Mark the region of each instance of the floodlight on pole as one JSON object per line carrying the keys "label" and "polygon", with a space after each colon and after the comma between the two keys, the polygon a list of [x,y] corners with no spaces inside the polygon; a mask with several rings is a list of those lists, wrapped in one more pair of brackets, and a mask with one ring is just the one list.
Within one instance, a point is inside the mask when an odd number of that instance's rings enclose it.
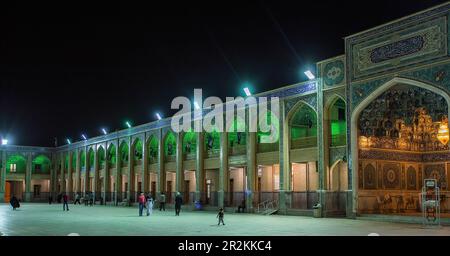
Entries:
{"label": "floodlight on pole", "polygon": [[248,87],[246,87],[243,89],[247,97],[251,96],[251,93]]}
{"label": "floodlight on pole", "polygon": [[309,70],[305,71],[304,74],[309,78],[307,79],[311,80],[315,79],[315,77],[313,73]]}

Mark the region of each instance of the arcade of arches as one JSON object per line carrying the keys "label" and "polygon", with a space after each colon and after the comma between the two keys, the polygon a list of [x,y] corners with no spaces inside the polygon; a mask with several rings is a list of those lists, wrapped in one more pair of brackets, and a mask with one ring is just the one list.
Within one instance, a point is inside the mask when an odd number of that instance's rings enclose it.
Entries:
{"label": "arcade of arches", "polygon": [[231,132],[219,132],[218,127],[199,133],[192,131],[177,133],[171,129],[169,118],[62,146],[51,148],[6,145],[0,146],[0,197],[7,201],[14,195],[25,201],[45,201],[62,193],[68,193],[71,199],[77,192],[82,196],[89,194],[99,203],[114,205],[129,205],[134,203],[139,192],[151,193],[156,200],[164,192],[168,203],[172,205],[176,191],[182,194],[185,206],[196,210],[199,201],[203,208],[215,210],[220,206],[231,212],[243,207],[246,212],[313,215],[313,208],[317,206],[322,216],[342,216],[353,217],[364,214],[405,215],[420,215],[421,207],[420,193],[425,178],[437,179],[441,192],[440,205],[445,217],[450,217],[450,152],[448,144],[448,124],[450,93],[450,28],[448,22],[450,15],[450,3],[442,5],[345,38],[345,54],[316,63],[316,79],[257,94],[262,97],[279,97],[280,114],[266,113],[267,124],[274,129],[272,133],[247,131],[246,119],[236,118],[230,121]]}

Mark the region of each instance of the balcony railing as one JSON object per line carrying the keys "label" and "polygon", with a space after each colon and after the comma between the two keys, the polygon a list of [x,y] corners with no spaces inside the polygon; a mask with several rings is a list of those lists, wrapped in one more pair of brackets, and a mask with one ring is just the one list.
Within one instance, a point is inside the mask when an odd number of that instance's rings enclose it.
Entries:
{"label": "balcony railing", "polygon": [[246,146],[247,145],[236,145],[229,148],[229,155],[242,155],[246,154],[247,149]]}
{"label": "balcony railing", "polygon": [[279,149],[279,143],[259,143],[257,146],[257,152],[261,153],[266,152],[271,152],[278,151]]}
{"label": "balcony railing", "polygon": [[174,155],[166,155],[165,158],[165,162],[175,162],[176,160],[176,156]]}
{"label": "balcony railing", "polygon": [[311,136],[313,137],[306,137],[294,139],[291,140],[291,149],[296,149],[305,148],[316,147],[317,145],[317,137],[315,136]]}
{"label": "balcony railing", "polygon": [[220,149],[207,149],[206,151],[205,149],[205,154],[206,158],[211,158],[218,157],[220,154]]}
{"label": "balcony railing", "polygon": [[186,153],[183,155],[183,159],[186,160],[192,160],[196,159],[196,154],[194,153]]}

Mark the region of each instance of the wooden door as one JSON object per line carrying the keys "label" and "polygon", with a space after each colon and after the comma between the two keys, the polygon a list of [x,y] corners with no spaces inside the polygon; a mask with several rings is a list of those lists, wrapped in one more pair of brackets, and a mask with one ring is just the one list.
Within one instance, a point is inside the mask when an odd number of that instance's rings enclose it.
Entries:
{"label": "wooden door", "polygon": [[7,181],[5,184],[5,191],[4,198],[5,202],[9,203],[11,196],[11,183]]}

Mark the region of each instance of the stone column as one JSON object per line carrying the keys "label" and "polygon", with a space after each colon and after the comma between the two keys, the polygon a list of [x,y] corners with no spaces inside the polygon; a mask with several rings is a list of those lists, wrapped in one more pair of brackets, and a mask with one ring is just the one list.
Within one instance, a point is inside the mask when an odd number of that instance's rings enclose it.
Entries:
{"label": "stone column", "polygon": [[69,152],[69,156],[68,171],[68,185],[67,192],[68,192],[70,196],[72,196],[73,188],[73,168],[72,164],[73,160],[73,152]]}
{"label": "stone column", "polygon": [[184,179],[183,162],[182,140],[182,138],[183,134],[180,132],[176,134],[176,192],[178,192],[182,193],[184,191],[183,188]]}
{"label": "stone column", "polygon": [[148,164],[149,166],[149,157],[148,146],[145,136],[143,139],[142,148],[143,146],[142,150],[143,154],[141,162],[141,177],[142,181],[140,190],[145,193],[149,193],[150,192],[149,175]]}
{"label": "stone column", "polygon": [[247,132],[247,165],[246,169],[247,181],[247,191],[245,191],[246,203],[246,208],[248,212],[254,212],[254,204],[253,206],[255,187],[255,181],[256,183],[255,177],[257,173],[256,154],[256,132]]}
{"label": "stone column", "polygon": [[135,192],[136,194],[135,188],[135,184],[134,165],[135,164],[134,157],[134,147],[131,135],[129,139],[128,165],[128,184],[127,197],[128,201],[130,204],[134,202],[135,202]]}
{"label": "stone column", "polygon": [[81,193],[81,161],[80,156],[81,156],[79,151],[78,148],[75,152],[76,155],[77,153],[76,164],[76,191],[77,193]]}
{"label": "stone column", "polygon": [[196,133],[196,145],[197,143],[196,150],[196,185],[195,200],[198,201],[202,200],[202,192],[204,192],[204,181],[205,177],[204,162],[204,134],[203,132],[200,132]]}
{"label": "stone column", "polygon": [[26,202],[30,202],[31,200],[31,180],[32,174],[32,153],[27,153],[27,162],[26,166],[25,183],[25,200]]}
{"label": "stone column", "polygon": [[66,192],[66,188],[65,173],[65,153],[62,153],[61,156],[61,171],[60,169],[61,177],[61,182],[60,193],[64,193]]}
{"label": "stone column", "polygon": [[94,202],[100,199],[101,192],[100,192],[101,190],[99,182],[100,182],[100,176],[99,171],[100,173],[99,162],[99,155],[98,148],[96,148],[94,154],[94,171],[93,190]]}
{"label": "stone column", "polygon": [[103,186],[103,190],[102,194],[103,204],[107,204],[105,203],[110,200],[110,191],[111,193],[110,184],[110,171],[108,155],[109,157],[108,148],[107,142],[105,145],[105,159],[104,174],[103,181],[104,179]]}
{"label": "stone column", "polygon": [[157,173],[158,177],[157,182],[157,188],[158,194],[156,195],[156,199],[158,199],[158,197],[161,192],[165,192],[166,188],[165,187],[165,180],[166,180],[164,168],[164,149],[163,138],[162,129],[159,130],[159,134],[158,155],[158,166]]}
{"label": "stone column", "polygon": [[[219,154],[220,160],[219,178],[218,199],[218,206],[220,207],[224,207],[226,206],[225,197],[225,193],[227,193],[228,189],[229,182],[228,181],[229,170],[228,163],[228,135],[226,131],[223,131],[220,135],[220,156]],[[228,199],[226,200],[229,200],[229,196]]]}
{"label": "stone column", "polygon": [[118,205],[119,202],[122,201],[122,182],[121,163],[120,144],[120,140],[117,140],[116,155],[116,164],[115,181],[116,185],[115,186],[115,195],[114,199],[115,201],[115,205]]}
{"label": "stone column", "polygon": [[85,148],[85,171],[84,188],[84,194],[86,197],[87,192],[90,192],[90,154],[88,149],[90,148],[86,147]]}
{"label": "stone column", "polygon": [[279,151],[279,160],[280,164],[279,177],[279,209],[281,214],[286,214],[287,208],[287,203],[286,198],[288,195],[286,192],[290,190],[290,185],[289,181],[291,168],[289,157],[289,148],[290,150],[288,121],[286,118],[284,107],[284,100],[280,100],[280,128]]}
{"label": "stone column", "polygon": [[325,204],[326,200],[327,178],[326,171],[328,167],[328,161],[324,161],[329,159],[325,156],[329,149],[327,141],[328,136],[324,127],[327,123],[326,116],[324,119],[323,109],[324,111],[324,104],[322,88],[322,84],[318,82],[319,86],[317,96],[318,97],[317,104],[317,122],[318,127],[317,140],[317,149],[318,159],[316,168],[318,168],[319,178],[318,198],[319,202],[318,202],[321,206],[321,216],[323,216],[326,210],[326,206]]}

